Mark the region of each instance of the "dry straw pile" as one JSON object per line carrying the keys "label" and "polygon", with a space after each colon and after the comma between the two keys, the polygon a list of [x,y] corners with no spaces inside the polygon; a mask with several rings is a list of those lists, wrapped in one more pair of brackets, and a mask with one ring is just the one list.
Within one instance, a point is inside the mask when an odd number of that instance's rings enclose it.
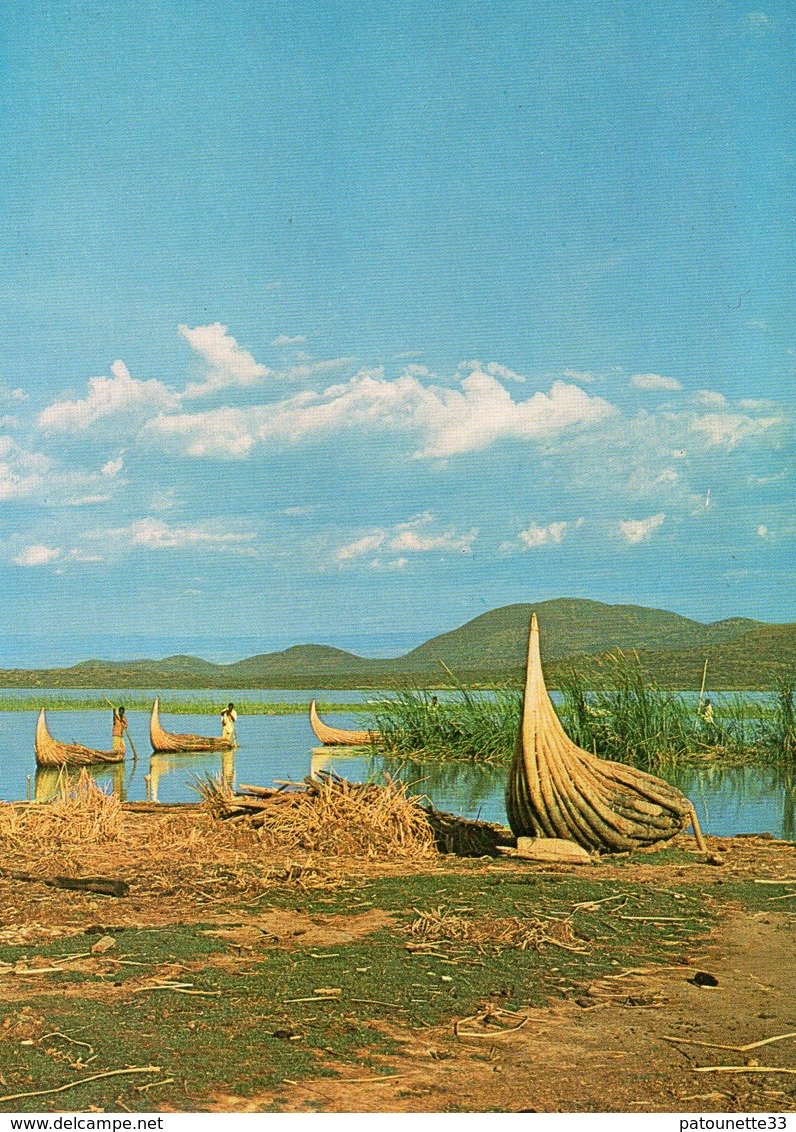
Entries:
{"label": "dry straw pile", "polygon": [[420,799],[409,795],[404,784],[392,780],[384,787],[373,784],[353,784],[332,775],[317,779],[307,779],[302,789],[277,791],[253,787],[240,787],[240,793],[233,794],[214,780],[205,780],[196,786],[214,817],[229,821],[244,820],[260,830],[260,839],[270,849],[317,853],[325,856],[418,859],[436,856],[435,837]]}
{"label": "dry straw pile", "polygon": [[10,803],[0,805],[0,839],[6,847],[29,847],[33,844],[50,846],[54,844],[96,844],[118,840],[122,829],[123,816],[120,799],[105,793],[86,770],[82,769],[78,777],[70,781],[64,773],[60,782],[57,795],[50,803],[18,805]]}

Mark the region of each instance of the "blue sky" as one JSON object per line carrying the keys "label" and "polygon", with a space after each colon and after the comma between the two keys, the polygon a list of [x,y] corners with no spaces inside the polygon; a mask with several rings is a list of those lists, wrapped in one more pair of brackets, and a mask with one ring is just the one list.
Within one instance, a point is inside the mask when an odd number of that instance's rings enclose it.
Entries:
{"label": "blue sky", "polygon": [[0,203],[0,570],[4,591],[2,664],[194,651],[219,661],[313,639],[374,653],[401,650],[499,604],[571,596],[665,607],[705,621],[735,615],[794,620],[793,389],[796,360],[793,307],[794,29],[790,5],[722,3],[280,3],[9,4],[0,49]]}

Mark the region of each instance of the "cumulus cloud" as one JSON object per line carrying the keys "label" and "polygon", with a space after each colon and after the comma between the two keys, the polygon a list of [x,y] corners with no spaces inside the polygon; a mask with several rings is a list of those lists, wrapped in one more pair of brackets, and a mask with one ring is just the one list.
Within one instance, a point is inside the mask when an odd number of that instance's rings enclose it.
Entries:
{"label": "cumulus cloud", "polygon": [[246,456],[257,444],[277,442],[291,444],[314,438],[330,438],[353,428],[361,432],[410,434],[417,445],[413,453],[416,458],[446,459],[467,452],[481,450],[500,440],[534,440],[553,436],[573,426],[595,424],[616,412],[604,399],[590,396],[576,386],[556,380],[548,393],[537,392],[524,401],[515,401],[507,389],[492,375],[476,370],[463,379],[457,388],[422,383],[418,377],[405,373],[393,381],[386,378],[381,370],[366,370],[321,392],[306,390],[280,401],[243,410],[227,408],[192,414],[161,413],[148,424],[148,435],[193,456],[211,456],[232,459]]}
{"label": "cumulus cloud", "polygon": [[445,555],[454,554],[469,554],[478,534],[477,527],[465,532],[458,532],[453,529],[439,530],[434,513],[424,512],[389,528],[376,528],[337,549],[336,558],[338,562],[344,563],[370,555],[379,550],[398,554],[400,558],[386,562],[381,559],[372,560],[369,565],[374,568],[402,568],[408,560],[404,557],[408,554],[436,553]]}
{"label": "cumulus cloud", "polygon": [[209,325],[191,328],[184,324],[179,324],[178,331],[194,350],[204,359],[207,368],[205,378],[202,382],[188,385],[182,395],[185,399],[202,396],[230,386],[251,386],[260,384],[265,377],[270,376],[272,371],[255,360],[251,353],[241,348],[225,326],[217,322]]}
{"label": "cumulus cloud", "polygon": [[15,564],[25,567],[35,567],[45,565],[59,558],[61,554],[60,548],[37,544],[25,547],[13,560]]}
{"label": "cumulus cloud", "polygon": [[179,404],[179,397],[159,380],[140,381],[132,378],[124,363],[118,359],[111,366],[111,377],[97,377],[89,379],[87,396],[79,400],[67,400],[55,402],[39,414],[38,425],[43,431],[52,433],[61,432],[85,431],[104,419],[121,414],[145,415],[161,409],[176,409]]}
{"label": "cumulus cloud", "polygon": [[663,524],[665,517],[664,513],[659,513],[643,520],[626,520],[619,523],[620,533],[627,543],[632,545],[649,540],[654,532]]}
{"label": "cumulus cloud", "polygon": [[630,386],[637,389],[647,391],[675,391],[683,389],[681,385],[676,379],[652,373],[632,375],[629,380]]}

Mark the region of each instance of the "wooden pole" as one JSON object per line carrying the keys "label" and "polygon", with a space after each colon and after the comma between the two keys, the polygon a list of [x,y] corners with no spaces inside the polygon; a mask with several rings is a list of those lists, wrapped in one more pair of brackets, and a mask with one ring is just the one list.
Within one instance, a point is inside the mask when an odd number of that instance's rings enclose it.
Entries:
{"label": "wooden pole", "polygon": [[706,658],[704,663],[701,686],[699,695],[699,699],[697,713],[699,716],[701,713],[706,680],[706,675],[708,663],[708,658]]}

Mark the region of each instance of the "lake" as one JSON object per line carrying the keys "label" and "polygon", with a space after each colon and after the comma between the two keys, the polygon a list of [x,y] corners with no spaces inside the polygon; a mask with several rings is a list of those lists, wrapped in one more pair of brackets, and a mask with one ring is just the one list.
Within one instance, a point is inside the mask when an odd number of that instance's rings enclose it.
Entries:
{"label": "lake", "polygon": [[[331,749],[319,750],[306,716],[242,716],[237,726],[240,747],[235,752],[188,755],[152,755],[148,735],[149,715],[141,711],[128,711],[130,731],[140,757],[136,763],[129,755],[126,764],[95,771],[98,782],[129,800],[197,801],[192,785],[195,777],[223,776],[232,783],[269,785],[275,780],[301,781],[306,774],[329,769],[355,782],[390,774],[412,784],[414,792],[425,794],[436,807],[473,818],[506,822],[503,794],[507,770],[463,764],[403,763]],[[793,768],[765,767],[683,768],[668,777],[692,800],[705,832],[722,837],[761,831],[793,840],[796,776]],[[37,710],[0,711],[0,800],[25,799],[29,782],[32,796],[45,800],[57,789],[57,772],[36,769],[33,748]],[[110,711],[48,712],[49,729],[55,738],[107,750],[110,746]],[[205,715],[163,716],[164,727],[173,731],[220,734],[219,719]],[[328,721],[343,728],[362,725],[352,713],[329,713]],[[283,703],[289,693],[278,691]],[[374,693],[359,693],[364,700]],[[306,692],[289,694],[306,697]]]}

